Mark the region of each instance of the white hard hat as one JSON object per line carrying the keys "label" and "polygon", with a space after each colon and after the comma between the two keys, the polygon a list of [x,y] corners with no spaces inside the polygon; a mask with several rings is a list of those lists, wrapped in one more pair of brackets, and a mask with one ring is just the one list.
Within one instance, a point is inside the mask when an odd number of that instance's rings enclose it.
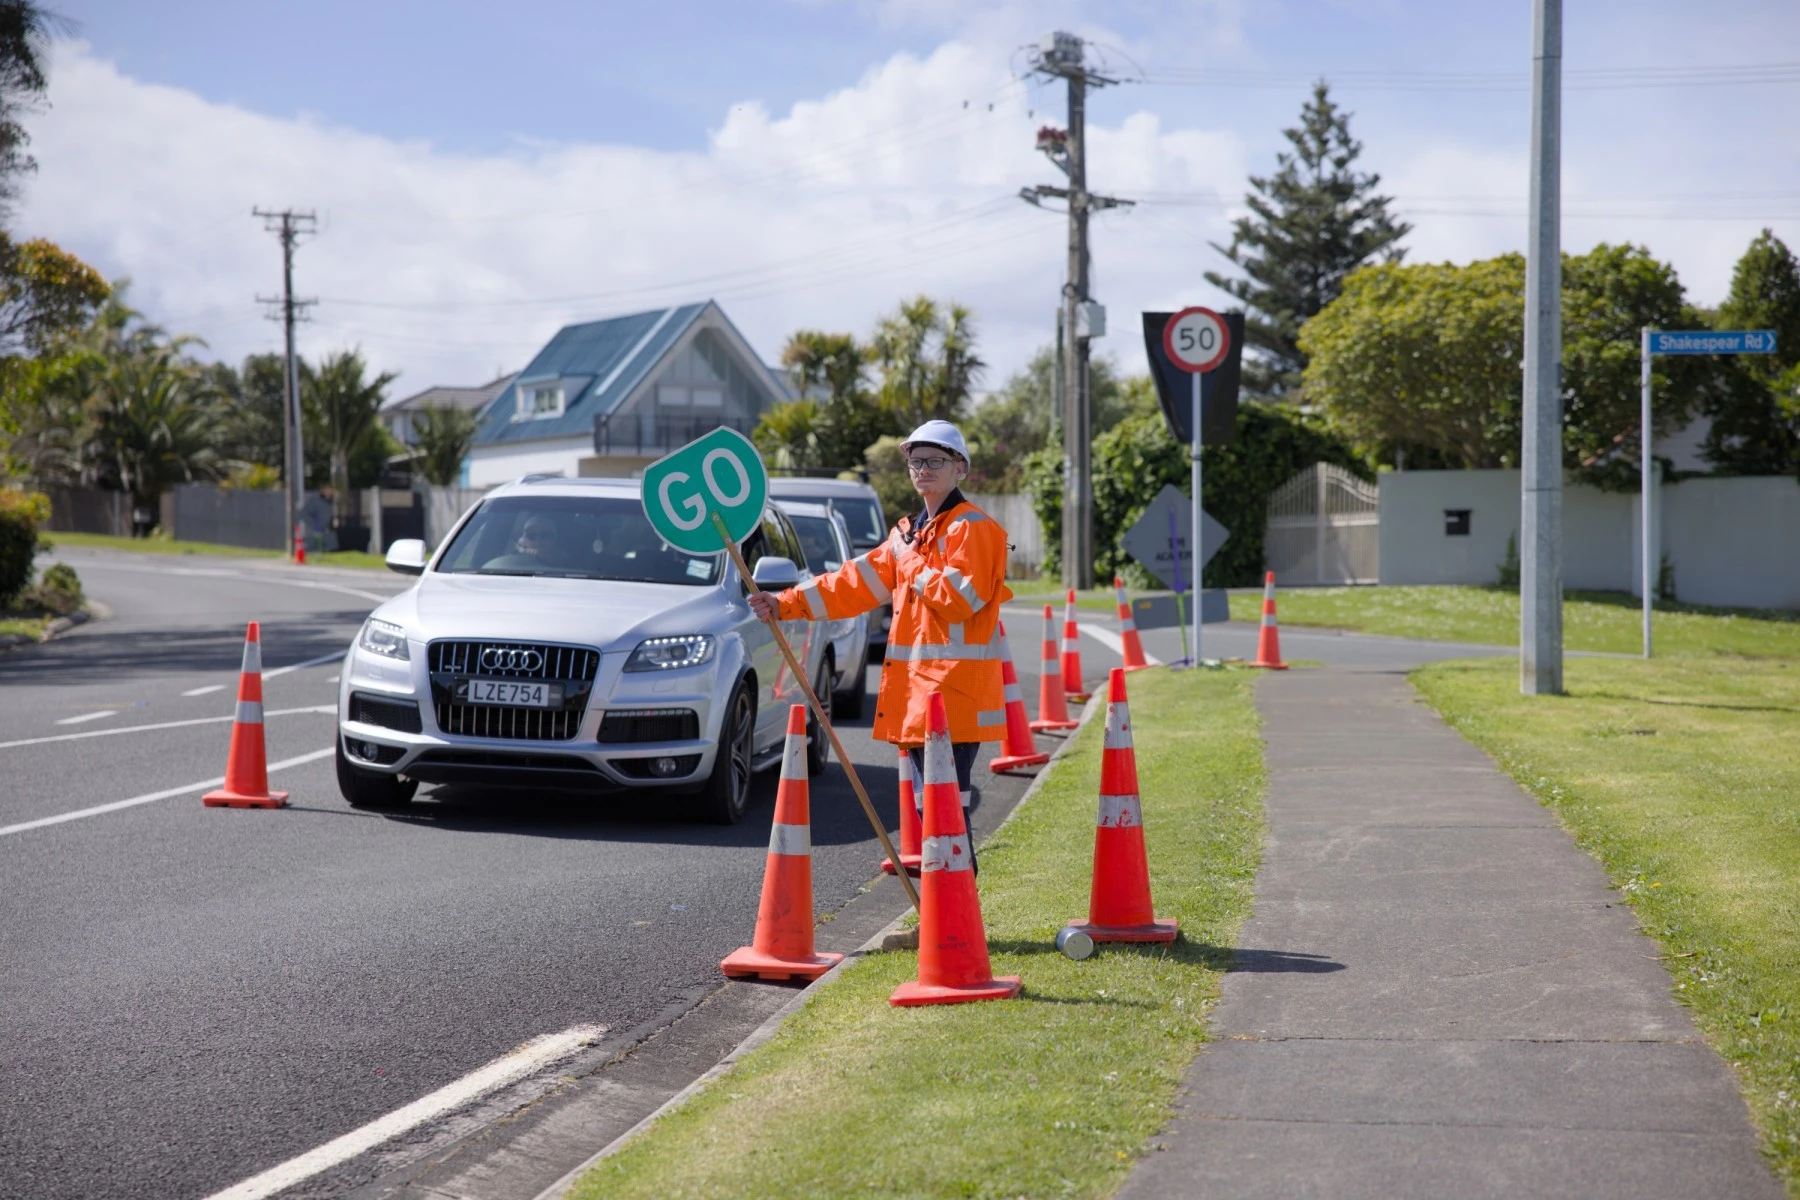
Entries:
{"label": "white hard hat", "polygon": [[961,433],[952,423],[942,420],[929,420],[913,431],[901,444],[902,453],[909,453],[916,444],[932,445],[952,451],[966,463],[970,461],[969,451]]}

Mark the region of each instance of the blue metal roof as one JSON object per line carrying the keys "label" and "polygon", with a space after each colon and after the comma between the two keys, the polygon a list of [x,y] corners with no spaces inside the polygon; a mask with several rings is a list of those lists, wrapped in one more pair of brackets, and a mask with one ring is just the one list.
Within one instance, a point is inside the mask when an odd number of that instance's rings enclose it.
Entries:
{"label": "blue metal roof", "polygon": [[[597,415],[612,411],[646,376],[709,305],[702,303],[631,314],[562,328],[484,411],[474,444],[485,445],[590,435]],[[519,386],[558,380],[565,384],[564,411],[559,417],[514,422]]]}

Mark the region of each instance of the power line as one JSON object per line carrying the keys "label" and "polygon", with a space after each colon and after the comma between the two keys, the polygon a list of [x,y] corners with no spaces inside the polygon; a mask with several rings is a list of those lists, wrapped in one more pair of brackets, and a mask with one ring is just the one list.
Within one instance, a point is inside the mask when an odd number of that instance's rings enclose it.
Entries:
{"label": "power line", "polygon": [[[1360,69],[1304,72],[1234,68],[1152,68],[1131,81],[1153,86],[1306,89],[1322,78],[1340,87],[1368,90],[1411,91],[1523,91],[1531,84],[1528,71],[1421,71]],[[1600,91],[1652,88],[1781,85],[1800,83],[1800,62],[1594,68],[1566,71],[1565,90]]]}

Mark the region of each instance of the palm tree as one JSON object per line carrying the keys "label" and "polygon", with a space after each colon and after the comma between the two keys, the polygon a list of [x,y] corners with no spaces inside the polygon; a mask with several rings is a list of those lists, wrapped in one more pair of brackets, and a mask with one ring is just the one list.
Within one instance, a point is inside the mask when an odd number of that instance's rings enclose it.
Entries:
{"label": "palm tree", "polygon": [[431,484],[442,487],[452,486],[460,482],[462,464],[472,445],[479,424],[477,414],[471,410],[449,406],[441,407],[428,405],[419,410],[411,423],[415,438],[414,462],[420,474]]}
{"label": "palm tree", "polygon": [[387,371],[369,381],[364,378],[367,367],[360,350],[348,350],[325,356],[317,366],[301,364],[302,401],[309,427],[307,434],[309,444],[324,444],[329,455],[334,515],[341,521],[351,513],[349,472],[351,453],[375,423],[387,386],[398,376]]}
{"label": "palm tree", "polygon": [[775,467],[785,469],[811,468],[820,464],[819,436],[821,409],[817,402],[804,398],[774,405],[764,412],[752,434],[752,439],[761,454]]}
{"label": "palm tree", "polygon": [[957,420],[962,414],[986,364],[974,354],[975,331],[972,311],[955,302],[943,307],[929,297],[920,296],[902,304],[894,314],[880,321],[871,347],[881,373],[879,401],[907,430],[929,419]]}
{"label": "palm tree", "polygon": [[93,380],[86,407],[95,432],[90,443],[98,462],[132,497],[134,506],[157,513],[161,494],[170,483],[218,478],[224,465],[212,441],[217,408],[198,368],[181,354],[185,339],[176,339],[108,359]]}

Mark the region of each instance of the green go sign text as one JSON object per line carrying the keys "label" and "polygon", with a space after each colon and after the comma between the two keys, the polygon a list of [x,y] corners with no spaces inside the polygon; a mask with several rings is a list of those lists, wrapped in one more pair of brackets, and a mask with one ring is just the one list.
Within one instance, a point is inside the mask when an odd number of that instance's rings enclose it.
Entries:
{"label": "green go sign text", "polygon": [[759,524],[768,498],[767,472],[753,444],[741,434],[726,428],[715,429],[647,466],[643,474],[642,503],[652,526],[663,540],[680,551],[695,554],[719,553],[725,549],[710,516],[718,514],[733,542],[742,542]]}

